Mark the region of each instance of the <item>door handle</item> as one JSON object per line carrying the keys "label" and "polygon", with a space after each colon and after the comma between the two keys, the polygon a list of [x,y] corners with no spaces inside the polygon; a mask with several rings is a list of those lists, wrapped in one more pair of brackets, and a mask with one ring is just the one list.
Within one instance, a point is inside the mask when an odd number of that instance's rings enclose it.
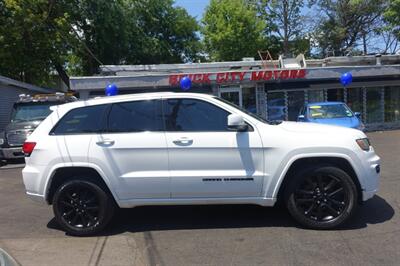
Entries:
{"label": "door handle", "polygon": [[114,140],[108,139],[102,139],[104,140],[97,141],[96,144],[101,145],[110,146],[114,144],[115,142]]}
{"label": "door handle", "polygon": [[193,140],[185,137],[183,137],[178,139],[177,139],[172,142],[175,144],[181,146],[187,146],[193,144]]}

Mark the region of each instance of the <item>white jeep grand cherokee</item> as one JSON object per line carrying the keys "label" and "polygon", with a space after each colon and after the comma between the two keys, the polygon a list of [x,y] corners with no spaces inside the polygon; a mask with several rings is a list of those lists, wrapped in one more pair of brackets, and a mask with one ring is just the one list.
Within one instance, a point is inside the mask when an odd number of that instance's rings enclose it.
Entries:
{"label": "white jeep grand cherokee", "polygon": [[303,226],[318,229],[327,229],[340,225],[352,215],[358,203],[373,197],[377,190],[380,169],[379,160],[364,133],[357,130],[333,126],[293,122],[269,123],[219,98],[204,94],[184,93],[148,93],[142,94],[108,97],[65,104],[54,108],[52,113],[29,137],[24,145],[27,166],[23,169],[23,178],[27,193],[33,199],[52,204],[56,219],[67,232],[76,235],[89,235],[102,230],[110,220],[116,207],[129,208],[142,205],[191,204],[255,204],[272,207],[278,200],[284,202],[292,216]]}

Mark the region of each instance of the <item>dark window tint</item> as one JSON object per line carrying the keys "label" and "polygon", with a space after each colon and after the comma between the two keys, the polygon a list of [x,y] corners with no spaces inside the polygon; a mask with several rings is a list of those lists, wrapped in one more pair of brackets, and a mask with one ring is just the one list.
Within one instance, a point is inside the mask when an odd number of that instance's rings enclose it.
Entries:
{"label": "dark window tint", "polygon": [[102,131],[104,128],[104,122],[105,112],[107,108],[107,105],[97,105],[95,106],[85,107],[74,109],[67,113],[59,122],[53,130],[52,133],[58,135],[68,134],[87,133],[94,133]]}
{"label": "dark window tint", "polygon": [[108,128],[110,132],[130,132],[153,131],[163,131],[161,104],[161,100],[147,100],[143,101],[126,102],[113,104],[109,115],[108,122]]}
{"label": "dark window tint", "polygon": [[203,101],[192,99],[170,99],[165,101],[165,116],[166,130],[169,131],[227,131],[227,120],[228,112],[212,104]]}

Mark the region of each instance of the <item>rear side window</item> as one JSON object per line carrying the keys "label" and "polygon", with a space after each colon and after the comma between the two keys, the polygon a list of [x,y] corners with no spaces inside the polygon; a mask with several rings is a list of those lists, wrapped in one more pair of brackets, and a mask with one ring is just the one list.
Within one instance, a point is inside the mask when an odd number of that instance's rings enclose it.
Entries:
{"label": "rear side window", "polygon": [[161,100],[146,100],[142,101],[138,101],[117,103],[113,104],[110,113],[108,117],[108,132],[132,132],[155,131],[163,131],[163,126],[161,106]]}
{"label": "rear side window", "polygon": [[210,103],[201,100],[193,99],[169,99],[165,101],[165,122],[167,131],[184,131],[197,132],[228,131],[227,126],[227,117],[230,113]]}
{"label": "rear side window", "polygon": [[108,105],[95,105],[97,106],[92,106],[77,108],[72,110],[65,115],[57,124],[52,130],[51,134],[57,135],[78,134],[92,133],[96,133],[100,132],[104,130],[105,122],[105,113]]}

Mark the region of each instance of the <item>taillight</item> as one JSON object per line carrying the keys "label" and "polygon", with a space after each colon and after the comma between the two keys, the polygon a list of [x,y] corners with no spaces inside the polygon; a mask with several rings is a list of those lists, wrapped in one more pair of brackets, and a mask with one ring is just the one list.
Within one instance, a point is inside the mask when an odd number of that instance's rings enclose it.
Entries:
{"label": "taillight", "polygon": [[29,157],[33,151],[36,145],[36,142],[25,142],[23,145],[22,149],[25,155],[25,156]]}

